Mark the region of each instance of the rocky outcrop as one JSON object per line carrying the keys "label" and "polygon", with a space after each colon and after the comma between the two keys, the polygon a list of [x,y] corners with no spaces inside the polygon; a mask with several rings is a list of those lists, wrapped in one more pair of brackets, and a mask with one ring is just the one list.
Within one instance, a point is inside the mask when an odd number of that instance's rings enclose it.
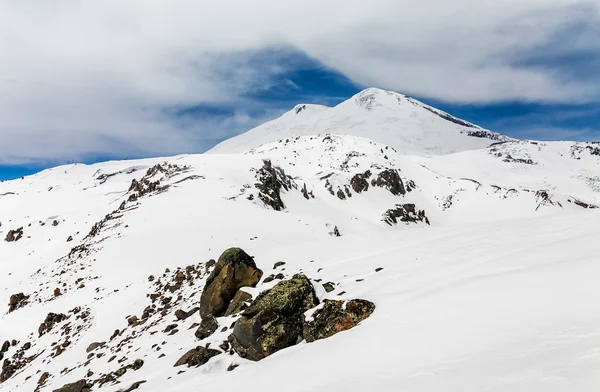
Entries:
{"label": "rocky outcrop", "polygon": [[397,169],[388,169],[379,173],[376,177],[371,180],[371,185],[374,186],[386,189],[394,195],[402,195],[406,194],[406,190]]}
{"label": "rocky outcrop", "polygon": [[257,267],[253,259],[240,248],[230,248],[221,255],[212,272],[208,278],[204,289],[201,295],[200,306],[200,315],[204,318],[211,316],[219,317],[224,315],[231,301],[239,289],[246,286],[255,287],[264,273]]}
{"label": "rocky outcrop", "polygon": [[211,358],[222,353],[217,350],[202,347],[198,347],[190,350],[186,353],[175,363],[174,367],[186,365],[189,367],[195,366],[196,367],[206,364]]}
{"label": "rocky outcrop", "polygon": [[383,215],[382,220],[386,223],[391,226],[399,222],[414,223],[420,222],[424,222],[429,225],[430,224],[429,220],[426,216],[424,210],[417,210],[415,204],[404,204],[402,205],[396,205],[396,207],[387,211]]}
{"label": "rocky outcrop", "polygon": [[57,324],[67,319],[68,317],[67,315],[63,314],[49,313],[43,323],[39,326],[38,330],[39,334],[40,337],[49,331]]}
{"label": "rocky outcrop", "polygon": [[306,276],[299,274],[290,279],[280,282],[271,289],[260,294],[249,308],[245,310],[235,324],[233,332],[229,338],[235,351],[242,357],[255,361],[260,360],[280,350],[294,345],[302,338],[303,330],[303,313],[316,306],[319,302],[312,285]]}
{"label": "rocky outcrop", "polygon": [[290,176],[286,175],[283,169],[279,167],[273,166],[270,160],[264,160],[262,169],[257,170],[256,174],[257,182],[255,186],[259,191],[258,197],[266,205],[277,211],[285,210],[285,205],[281,198],[281,194],[282,190],[289,191],[293,189],[297,189],[297,185]]}
{"label": "rocky outcrop", "polygon": [[353,190],[357,193],[361,193],[368,190],[369,184],[368,180],[371,176],[372,174],[368,169],[366,172],[357,174],[351,179],[350,184]]}
{"label": "rocky outcrop", "polygon": [[351,329],[370,316],[375,309],[375,305],[371,302],[365,300],[357,299],[345,302],[343,301],[325,300],[320,308],[313,313],[304,323],[303,330],[304,339],[308,342],[312,342],[316,340],[327,338],[343,331]]}
{"label": "rocky outcrop", "polygon": [[9,300],[9,312],[12,312],[24,306],[28,303],[27,300],[28,300],[29,296],[24,295],[24,293],[22,293],[12,294]]}

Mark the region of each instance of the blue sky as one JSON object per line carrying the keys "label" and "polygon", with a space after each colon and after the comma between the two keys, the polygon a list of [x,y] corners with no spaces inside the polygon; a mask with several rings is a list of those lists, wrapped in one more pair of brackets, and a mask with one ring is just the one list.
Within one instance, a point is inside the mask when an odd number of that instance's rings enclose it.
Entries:
{"label": "blue sky", "polygon": [[515,137],[548,140],[600,140],[600,4],[595,0],[504,0],[495,4],[473,0],[415,2],[411,0],[308,0],[284,3],[274,0],[200,2],[192,0],[157,1],[134,0],[75,3],[65,0],[50,3],[37,0],[29,2],[0,2],[0,37],[4,37],[0,63],[0,179],[14,178],[60,164],[203,152],[216,143],[276,117],[298,103],[336,104],[369,86],[398,91],[484,127]]}

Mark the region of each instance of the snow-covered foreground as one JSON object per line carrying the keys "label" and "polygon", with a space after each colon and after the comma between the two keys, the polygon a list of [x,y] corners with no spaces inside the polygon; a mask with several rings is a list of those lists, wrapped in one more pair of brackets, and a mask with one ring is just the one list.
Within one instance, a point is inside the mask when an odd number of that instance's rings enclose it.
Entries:
{"label": "snow-covered foreground", "polygon": [[[174,386],[164,379],[156,390],[188,391],[196,387],[208,390],[243,388],[252,391],[313,391],[317,390],[348,391],[380,390],[385,391],[592,391],[600,387],[600,316],[597,311],[600,289],[596,281],[600,271],[597,255],[599,251],[600,214],[581,214],[568,216],[439,228],[428,228],[365,238],[346,238],[287,246],[266,250],[252,249],[258,260],[278,260],[284,253],[291,269],[303,269],[312,275],[340,282],[351,295],[371,299],[377,304],[377,311],[358,328],[316,343],[299,345],[223,376],[187,372]],[[385,268],[380,273],[373,272],[378,267]]]}
{"label": "snow-covered foreground", "polygon": [[[595,144],[510,141],[481,149],[434,157],[406,156],[390,146],[356,136],[312,135],[272,141],[241,154],[211,154],[57,167],[23,179],[0,183],[0,236],[0,285],[0,345],[9,341],[0,376],[1,391],[51,391],[82,378],[94,383],[93,391],[125,391],[136,385],[147,392],[242,389],[249,391],[461,391],[591,391],[600,388],[600,287],[597,283],[600,223],[600,152]],[[200,341],[193,335],[201,317],[196,310],[183,320],[180,315],[197,307],[210,269],[206,263],[232,246],[248,251],[264,274],[257,287],[245,289],[255,297],[281,280],[264,281],[277,273],[288,279],[300,271],[312,280],[320,299],[363,299],[374,302],[377,310],[358,326],[321,341],[302,342],[254,363],[221,346],[231,333],[234,316],[219,317],[216,333]],[[207,345],[222,352],[200,367],[173,367],[177,360],[190,349]],[[9,312],[9,297],[20,292],[26,297]],[[332,283],[333,291],[326,293],[325,283]]]}

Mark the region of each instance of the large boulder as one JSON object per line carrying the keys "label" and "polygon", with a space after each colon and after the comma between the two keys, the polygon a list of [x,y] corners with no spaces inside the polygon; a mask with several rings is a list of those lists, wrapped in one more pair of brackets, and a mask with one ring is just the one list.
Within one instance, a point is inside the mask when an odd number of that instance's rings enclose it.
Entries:
{"label": "large boulder", "polygon": [[280,282],[271,289],[260,294],[250,306],[243,313],[235,324],[233,332],[229,338],[235,351],[242,357],[256,361],[260,360],[280,350],[296,344],[302,339],[304,312],[316,306],[319,302],[312,285],[306,276],[299,274],[290,279]]}
{"label": "large boulder", "polygon": [[303,335],[307,342],[312,342],[316,340],[327,338],[341,332],[352,328],[371,315],[375,309],[375,305],[371,302],[359,299],[347,301],[324,300],[322,307],[317,310],[304,322]]}
{"label": "large boulder", "polygon": [[223,316],[237,291],[242,287],[248,286],[253,287],[258,283],[263,273],[256,265],[253,259],[240,248],[230,248],[221,255],[212,272],[208,278],[200,300],[200,314],[203,319],[210,316],[218,317]]}

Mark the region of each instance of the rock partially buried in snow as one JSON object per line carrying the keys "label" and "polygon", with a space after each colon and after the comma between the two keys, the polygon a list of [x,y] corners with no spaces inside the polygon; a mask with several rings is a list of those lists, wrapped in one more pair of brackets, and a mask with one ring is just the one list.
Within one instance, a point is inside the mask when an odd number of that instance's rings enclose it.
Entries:
{"label": "rock partially buried in snow", "polygon": [[27,303],[27,299],[30,297],[23,294],[25,293],[22,293],[12,294],[9,300],[9,312],[12,312],[26,305]]}
{"label": "rock partially buried in snow", "polygon": [[290,279],[280,282],[271,289],[260,294],[249,308],[245,310],[235,324],[234,330],[229,338],[235,351],[242,357],[256,361],[260,360],[280,350],[294,345],[300,341],[302,337],[303,313],[316,306],[319,302],[312,285],[306,276],[299,274]]}
{"label": "rock partially buried in snow", "polygon": [[190,350],[186,353],[175,363],[174,367],[185,365],[189,367],[195,366],[197,367],[205,364],[213,357],[217,355],[221,354],[221,352],[217,350],[202,347],[198,347]]}
{"label": "rock partially buried in snow", "polygon": [[315,311],[310,318],[310,320],[306,320],[303,327],[303,335],[307,342],[311,342],[330,337],[338,333],[352,328],[371,315],[375,309],[375,305],[369,301],[358,299],[346,301],[325,300],[320,308]]}
{"label": "rock partially buried in snow", "polygon": [[264,273],[257,267],[253,259],[240,248],[230,248],[221,255],[206,283],[205,287],[201,295],[200,306],[200,314],[203,319],[209,316],[220,317],[225,313],[231,301],[239,289],[246,286],[255,287]]}
{"label": "rock partially buried in snow", "polygon": [[64,386],[60,388],[53,391],[54,392],[87,392],[91,391],[92,384],[91,386],[86,380],[82,379],[74,383],[64,385]]}
{"label": "rock partially buried in snow", "polygon": [[194,335],[200,340],[204,339],[208,337],[214,333],[218,327],[219,324],[214,316],[209,315],[204,317],[200,325]]}

